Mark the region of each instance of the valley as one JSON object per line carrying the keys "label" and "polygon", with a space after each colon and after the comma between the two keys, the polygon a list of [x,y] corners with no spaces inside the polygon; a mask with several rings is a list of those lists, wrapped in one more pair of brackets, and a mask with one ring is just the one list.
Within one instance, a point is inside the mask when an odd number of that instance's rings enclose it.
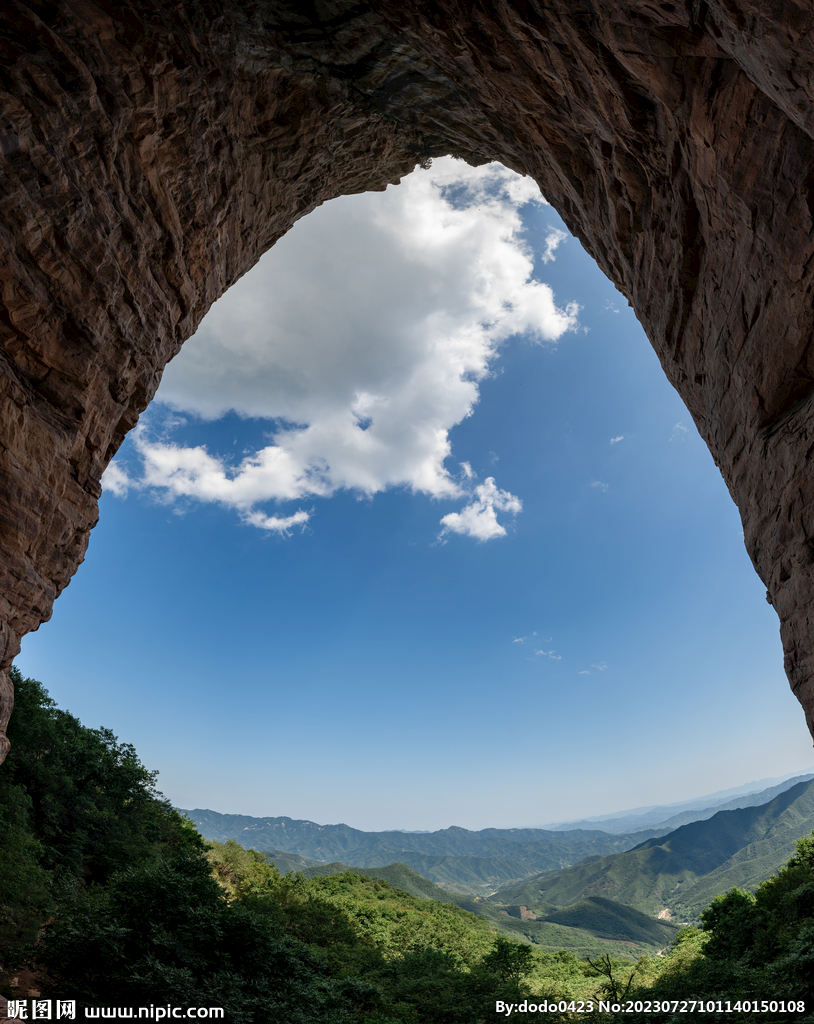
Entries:
{"label": "valley", "polygon": [[321,863],[337,861],[357,867],[375,868],[398,862],[408,865],[426,878],[455,892],[472,895],[491,895],[495,890],[537,873],[567,867],[589,857],[623,852],[666,832],[652,829],[614,835],[595,830],[553,832],[537,829],[487,829],[475,832],[457,826],[427,833],[365,832],[340,823],[326,825],[284,817],[253,818],[248,816],[221,814],[213,811],[182,809],[207,839],[223,842],[230,839],[259,850],[273,850],[288,856],[293,854]]}
{"label": "valley", "polygon": [[[702,797],[647,830],[618,832],[582,827],[574,829],[486,829],[475,832],[457,826],[432,832],[365,832],[340,823],[326,825],[284,817],[254,817],[203,810],[184,811],[206,839],[220,843],[234,841],[262,852],[282,873],[300,872],[307,879],[350,872],[359,876],[382,879],[420,899],[449,903],[488,919],[501,933],[546,949],[566,949],[584,958],[612,949],[616,955],[636,956],[660,951],[670,944],[681,925],[697,924],[700,912],[718,895],[736,886],[750,891],[778,871],[794,851],[796,841],[814,831],[814,777],[805,774],[753,792],[721,797],[709,807]],[[659,817],[671,808],[656,808],[638,816],[632,813],[603,820],[611,827]],[[669,820],[682,822],[670,830]]]}

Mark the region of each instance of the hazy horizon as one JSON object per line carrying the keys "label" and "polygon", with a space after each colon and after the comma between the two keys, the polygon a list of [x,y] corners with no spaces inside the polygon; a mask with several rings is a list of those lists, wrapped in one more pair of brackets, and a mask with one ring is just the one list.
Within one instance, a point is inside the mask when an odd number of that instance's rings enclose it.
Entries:
{"label": "hazy horizon", "polygon": [[[615,810],[592,818],[578,818],[539,824],[517,823],[501,828],[518,829],[534,829],[545,830],[568,824],[591,821],[599,825],[602,820],[609,820],[628,815],[643,814],[659,808],[669,810],[674,807],[679,808],[696,803],[700,804],[707,799],[714,802],[717,797],[725,803],[728,796],[744,795],[770,788],[795,777],[814,774],[814,765],[780,777],[773,777],[757,780],[725,790],[700,795],[668,804],[655,804],[639,807]],[[297,821],[313,821],[309,818],[301,818],[296,815],[285,813],[249,814],[244,812],[212,807],[194,807],[183,808],[179,806],[179,810],[192,811],[208,811],[220,814],[255,818],[259,820],[271,818],[287,818]],[[433,829],[391,827],[376,829],[359,829],[360,831],[387,832],[410,834],[426,834],[447,828],[466,827],[452,821],[448,825]],[[357,828],[351,821],[314,821],[313,823],[322,826],[346,825],[352,828]],[[473,829],[469,831],[480,831],[483,829]],[[494,826],[482,826],[487,829]]]}

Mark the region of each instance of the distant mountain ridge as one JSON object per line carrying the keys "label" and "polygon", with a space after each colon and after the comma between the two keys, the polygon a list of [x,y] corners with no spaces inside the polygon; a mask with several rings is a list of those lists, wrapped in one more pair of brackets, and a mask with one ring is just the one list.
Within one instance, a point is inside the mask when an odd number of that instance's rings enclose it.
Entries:
{"label": "distant mountain ridge", "polygon": [[205,838],[222,842],[232,838],[245,846],[265,851],[274,850],[325,863],[338,862],[368,868],[381,867],[397,862],[404,863],[437,884],[467,892],[489,892],[501,885],[544,871],[568,866],[590,856],[601,856],[630,849],[648,839],[664,834],[654,830],[611,835],[597,830],[562,832],[528,829],[487,829],[475,832],[455,826],[429,833],[365,832],[343,824],[321,825],[314,822],[283,817],[256,818],[244,815],[225,814],[203,809],[184,810]]}
{"label": "distant mountain ridge", "polygon": [[681,803],[645,807],[592,818],[541,826],[552,831],[588,830],[595,829],[610,833],[631,832],[641,829],[674,829],[689,822],[709,818],[718,811],[753,806],[768,802],[776,796],[800,782],[814,779],[814,768],[810,772],[774,779],[764,779],[735,788],[710,794]]}
{"label": "distant mountain ridge", "polygon": [[[614,834],[598,830],[486,829],[475,832],[457,826],[432,832],[387,831],[366,833],[343,824],[327,825],[284,817],[257,818],[198,809],[186,812],[207,839],[233,840],[267,853],[281,871],[300,871],[307,877],[348,871],[384,879],[419,898],[451,903],[489,919],[501,931],[546,948],[566,948],[585,956],[599,955],[620,945],[642,953],[665,947],[675,935],[677,920],[692,920],[717,895],[735,885],[752,889],[779,868],[794,851],[796,840],[814,830],[814,776],[724,800],[724,807],[670,831]],[[754,802],[766,794],[772,798],[762,803]]]}
{"label": "distant mountain ridge", "polygon": [[[281,816],[263,818],[198,809],[185,811],[207,840],[232,840],[269,853],[284,872],[338,863],[371,870],[399,863],[458,896],[489,896],[500,890],[494,898],[528,905],[530,897],[513,899],[509,892],[533,884],[539,876],[557,875],[559,888],[572,894],[545,898],[539,895],[533,902],[562,906],[591,896],[609,896],[631,907],[651,906],[653,894],[646,879],[654,873],[650,855],[623,862],[636,878],[627,886],[617,884],[612,870],[601,884],[594,879],[597,863],[639,849],[661,849],[678,834],[699,836],[708,843],[703,830],[682,831],[689,825],[717,821],[710,836],[720,827],[719,814],[766,806],[814,779],[814,774],[785,780],[769,788],[726,798],[733,791],[722,792],[719,805],[701,806],[708,797],[694,801],[695,807],[672,805],[673,816],[659,822],[660,828],[641,828],[623,832],[614,831],[623,823],[658,817],[665,807],[650,808],[646,814],[606,819],[608,832],[590,821],[591,828],[545,830],[529,828],[469,830],[456,826],[434,832],[393,830],[367,833],[344,824],[323,824]],[[684,886],[677,904],[683,913],[696,912],[698,905],[735,884],[750,886],[769,876],[792,851],[793,842],[781,843],[775,838],[745,839],[710,870],[699,871],[694,863],[680,870],[673,883]],[[630,865],[641,862],[635,871]]]}
{"label": "distant mountain ridge", "polygon": [[814,781],[803,781],[787,789],[766,804],[718,812],[710,818],[683,825],[664,837],[648,839],[632,850],[603,857],[590,858],[562,870],[547,872],[493,894],[492,901],[502,904],[524,904],[533,911],[538,904],[549,914],[551,906],[565,907],[593,897],[603,897],[652,915],[668,909],[673,915],[694,917],[714,896],[734,886],[752,888],[776,871],[793,854],[796,841],[814,830]]}

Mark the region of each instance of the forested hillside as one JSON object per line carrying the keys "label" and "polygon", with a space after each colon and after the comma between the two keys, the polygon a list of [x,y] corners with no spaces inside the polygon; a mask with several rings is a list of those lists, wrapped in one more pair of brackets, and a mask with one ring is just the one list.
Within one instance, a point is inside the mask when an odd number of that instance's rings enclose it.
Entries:
{"label": "forested hillside", "polygon": [[[539,907],[531,914],[525,906],[503,906],[484,898],[455,894],[433,883],[404,864],[394,864],[380,868],[359,868],[336,863],[309,867],[301,871],[305,878],[315,878],[348,872],[385,881],[418,897],[442,903],[451,903],[478,916],[487,918],[498,931],[518,941],[528,941],[542,949],[554,951],[564,949],[583,957],[599,956],[605,954],[620,955],[620,948],[629,957],[653,953],[669,944],[675,937],[677,928],[669,923],[650,918],[636,910],[608,900],[589,900],[564,911],[552,906],[545,910]],[[280,867],[279,861],[274,860],[275,867]]]}
{"label": "forested hillside", "polygon": [[700,913],[716,895],[734,886],[753,889],[780,868],[794,852],[796,841],[814,830],[814,781],[799,783],[762,806],[719,812],[710,819],[684,825],[663,838],[648,840],[629,852],[584,861],[562,871],[549,872],[498,892],[492,898],[494,902],[563,907],[586,898],[601,896],[638,909],[652,916],[666,910],[678,919],[697,919]]}
{"label": "forested hillside", "polygon": [[[134,749],[105,730],[91,730],[55,705],[39,682],[15,675],[18,709],[10,730],[13,748],[0,773],[0,973],[3,995],[26,1001],[24,1019],[32,1019],[31,993],[78,1000],[76,1019],[84,1019],[83,1007],[221,1007],[229,1024],[482,1024],[506,1019],[506,1005],[558,1003],[547,1019],[572,1020],[580,1000],[586,1011],[578,1019],[611,1022],[615,1015],[598,1001],[706,998],[738,1001],[726,1021],[805,1020],[804,999],[814,1000],[814,838],[801,841],[791,862],[752,895],[735,889],[719,897],[701,915],[703,929],[679,931],[664,956],[631,958],[631,945],[616,942],[619,954],[546,950],[496,934],[493,921],[466,911],[400,866],[393,879],[423,890],[413,894],[390,882],[349,871],[307,878],[300,872],[282,875],[264,855],[231,842],[211,845],[156,792],[155,775],[142,765]],[[548,927],[564,930],[636,927],[646,936],[659,924],[601,897],[590,897],[563,908],[548,907]],[[785,1002],[781,1015],[753,1011],[751,1002],[767,997]],[[519,905],[493,909],[526,928]]]}

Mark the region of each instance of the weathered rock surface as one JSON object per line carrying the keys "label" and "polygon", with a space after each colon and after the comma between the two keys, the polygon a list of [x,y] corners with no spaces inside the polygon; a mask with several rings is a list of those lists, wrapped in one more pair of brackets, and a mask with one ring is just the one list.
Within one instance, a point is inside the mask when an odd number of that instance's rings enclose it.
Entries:
{"label": "weathered rock surface", "polygon": [[[50,616],[52,604],[81,561],[97,514],[100,474],[153,395],[163,367],[195,329],[212,302],[301,216],[338,194],[386,187],[428,156],[452,152],[477,162],[494,159],[531,176],[637,311],[669,378],[684,398],[741,511],[747,547],[780,619],[788,677],[814,729],[814,481],[807,465],[814,446],[814,353],[812,347],[814,262],[814,7],[794,0],[492,0],[488,2],[387,0],[287,3],[282,0],[65,0],[12,2],[0,23],[0,340],[2,351],[0,462],[0,661],[6,674],[21,637]],[[7,721],[12,696],[5,673],[0,684],[0,727]]]}

